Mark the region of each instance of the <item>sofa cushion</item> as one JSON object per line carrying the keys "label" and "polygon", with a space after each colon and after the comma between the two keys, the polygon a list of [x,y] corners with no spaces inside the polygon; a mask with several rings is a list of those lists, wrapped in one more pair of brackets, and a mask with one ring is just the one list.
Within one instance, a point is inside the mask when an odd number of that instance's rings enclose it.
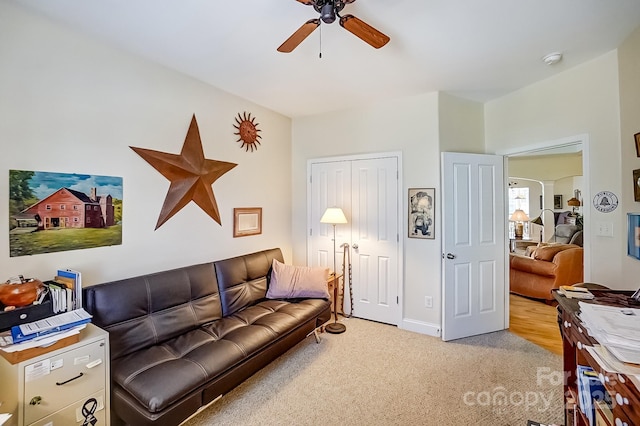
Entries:
{"label": "sofa cushion", "polygon": [[92,320],[95,324],[109,332],[111,356],[114,359],[165,341],[206,323],[222,317],[218,288],[212,263],[206,263],[88,287],[84,291],[85,309],[94,316]]}
{"label": "sofa cushion", "polygon": [[285,298],[329,298],[327,281],[329,273],[329,268],[286,265],[280,262],[276,259],[273,259],[271,275],[267,292],[266,297],[272,299]]}
{"label": "sofa cushion", "polygon": [[217,320],[158,345],[143,349],[120,358],[112,363],[112,376],[115,384],[126,391],[151,413],[158,413],[194,390],[206,385],[235,366],[243,362],[249,357],[263,350],[268,346],[327,309],[326,301],[317,299],[295,301],[265,300],[238,312],[231,316]]}
{"label": "sofa cushion", "polygon": [[219,288],[223,316],[228,316],[264,298],[267,290],[267,278],[274,257],[283,263],[283,258],[280,249],[271,249],[255,253],[214,262],[216,276]]}
{"label": "sofa cushion", "polygon": [[556,254],[564,250],[571,248],[579,248],[579,246],[572,244],[556,244],[552,245],[549,245],[536,249],[533,256],[535,260],[552,261]]}

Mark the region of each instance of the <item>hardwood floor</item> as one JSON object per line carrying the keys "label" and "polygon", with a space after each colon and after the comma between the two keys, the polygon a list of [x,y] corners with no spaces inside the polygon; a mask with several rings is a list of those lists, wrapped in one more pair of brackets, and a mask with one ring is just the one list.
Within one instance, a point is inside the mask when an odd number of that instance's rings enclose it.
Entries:
{"label": "hardwood floor", "polygon": [[546,304],[542,302],[511,294],[510,297],[510,331],[515,334],[556,354],[562,355],[562,342],[557,321],[557,312],[555,307]]}

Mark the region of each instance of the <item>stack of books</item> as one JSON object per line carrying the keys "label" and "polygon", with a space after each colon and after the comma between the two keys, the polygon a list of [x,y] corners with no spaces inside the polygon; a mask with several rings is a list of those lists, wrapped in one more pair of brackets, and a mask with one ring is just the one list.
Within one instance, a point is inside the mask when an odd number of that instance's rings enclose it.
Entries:
{"label": "stack of books", "polygon": [[579,299],[593,299],[594,295],[585,287],[573,286],[559,286],[558,293],[568,298]]}
{"label": "stack of books", "polygon": [[53,280],[47,281],[44,283],[47,287],[50,293],[53,306],[53,313],[68,312],[82,307],[82,290],[81,273],[70,269],[59,269],[56,274]]}

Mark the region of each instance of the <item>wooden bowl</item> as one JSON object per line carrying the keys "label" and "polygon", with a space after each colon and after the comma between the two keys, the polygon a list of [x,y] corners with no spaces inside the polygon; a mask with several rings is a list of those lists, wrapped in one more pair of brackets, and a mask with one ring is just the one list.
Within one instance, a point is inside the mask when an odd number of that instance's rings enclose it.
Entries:
{"label": "wooden bowl", "polygon": [[40,280],[34,279],[25,283],[11,284],[0,284],[0,302],[6,306],[14,306],[18,307],[30,305],[35,301],[38,295],[38,289],[44,285]]}

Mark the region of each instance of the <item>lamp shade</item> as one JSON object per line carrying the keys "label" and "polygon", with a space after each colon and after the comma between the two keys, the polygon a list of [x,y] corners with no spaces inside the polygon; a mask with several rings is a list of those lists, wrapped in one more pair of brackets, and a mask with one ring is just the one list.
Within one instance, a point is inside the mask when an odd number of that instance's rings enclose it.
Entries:
{"label": "lamp shade", "polygon": [[348,223],[344,213],[341,208],[335,207],[327,208],[320,220],[321,223],[334,224],[344,224]]}
{"label": "lamp shade", "polygon": [[526,213],[522,210],[520,209],[516,209],[509,219],[512,221],[521,222],[528,221],[530,220]]}
{"label": "lamp shade", "polygon": [[532,220],[531,223],[534,224],[541,226],[544,226],[544,224],[541,216],[538,216],[538,217]]}
{"label": "lamp shade", "polygon": [[574,207],[580,206],[581,204],[580,200],[574,197],[571,197],[567,202],[568,205]]}

